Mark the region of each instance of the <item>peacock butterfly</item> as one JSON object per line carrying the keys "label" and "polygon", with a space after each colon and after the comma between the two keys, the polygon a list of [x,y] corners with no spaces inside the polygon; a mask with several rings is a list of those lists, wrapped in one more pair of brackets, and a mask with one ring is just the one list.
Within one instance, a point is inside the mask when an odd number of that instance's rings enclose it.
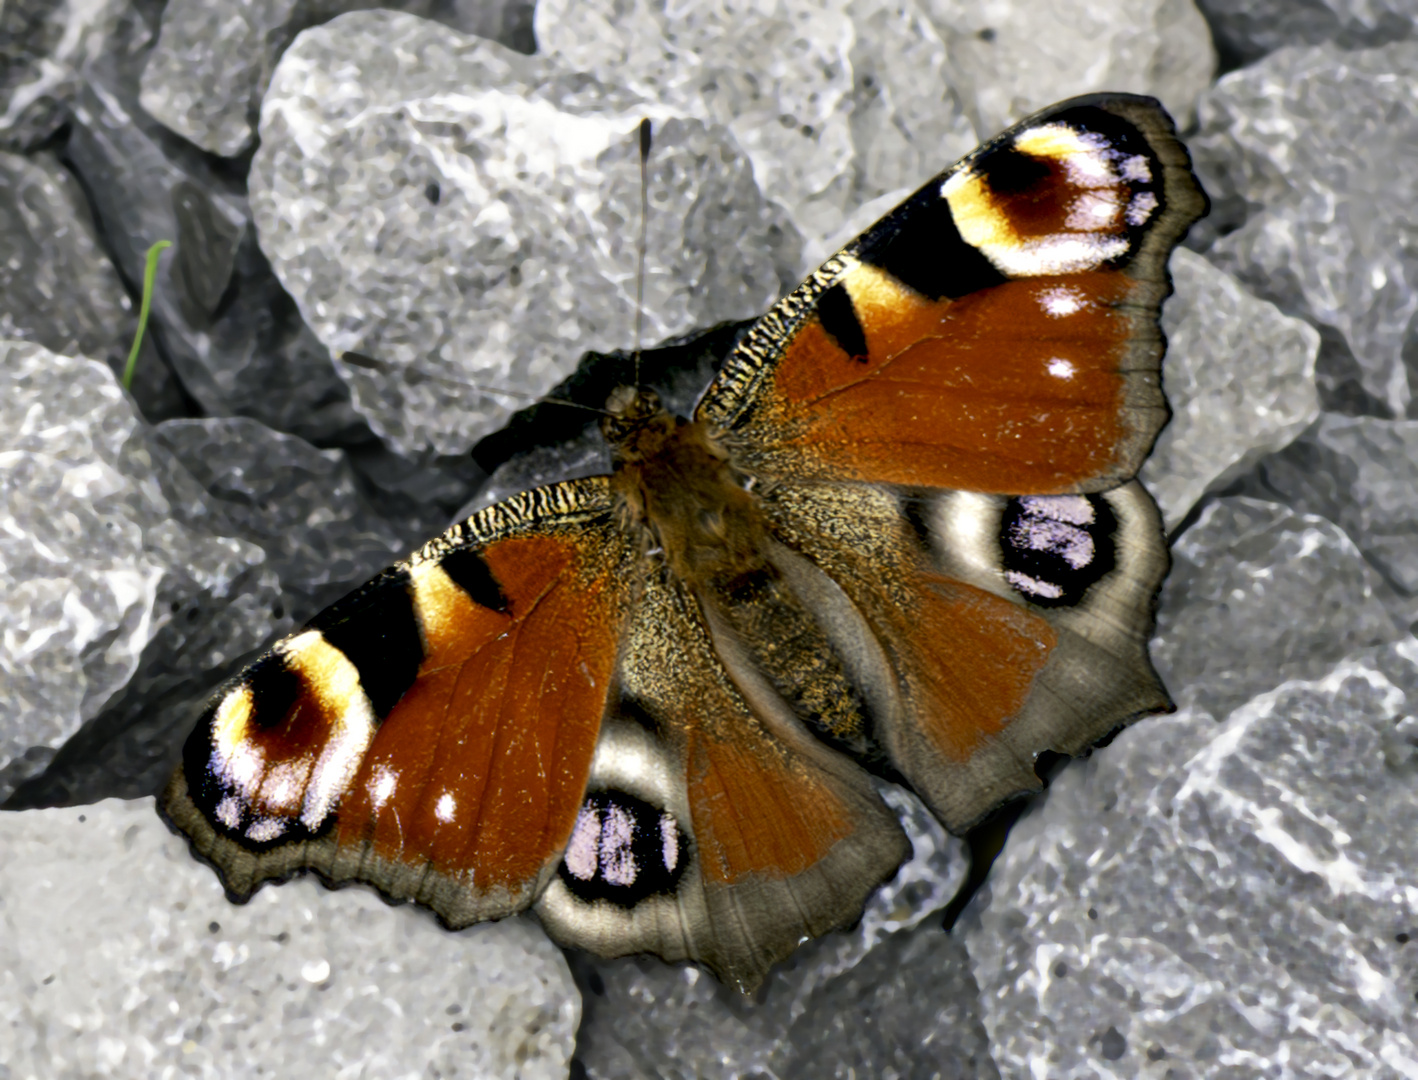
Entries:
{"label": "peacock butterfly", "polygon": [[614,471],[521,493],[462,521],[280,642],[217,693],[188,740],[160,807],[240,901],[265,882],[311,870],[331,885],[356,881],[432,909],[451,928],[532,908],[555,939],[607,956],[641,951],[699,962],[746,990],[805,939],[851,923],[910,850],[871,776],[907,782],[949,829],[961,832],[1002,801],[1040,787],[1032,763],[1045,749],[1072,755],[1133,719],[1171,707],[1145,645],[1168,556],[1156,506],[1134,477],[1168,415],[1159,379],[1164,344],[1158,325],[1170,253],[1207,205],[1168,117],[1153,99],[1108,93],[1069,100],[1020,122],[932,180],[763,315],[736,345],[688,420],[669,414],[650,390],[628,385],[611,393],[602,424]]}

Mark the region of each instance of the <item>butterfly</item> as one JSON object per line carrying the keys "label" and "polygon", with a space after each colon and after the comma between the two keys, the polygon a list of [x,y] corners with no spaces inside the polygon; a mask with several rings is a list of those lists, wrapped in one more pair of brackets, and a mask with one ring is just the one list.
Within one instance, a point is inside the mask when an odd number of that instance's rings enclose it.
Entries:
{"label": "butterfly", "polygon": [[526,491],[472,515],[311,620],[220,689],[188,738],[160,809],[241,901],[265,882],[312,871],[330,885],[365,881],[391,900],[421,903],[452,928],[533,908],[554,939],[605,956],[642,952],[699,963],[747,991],[803,940],[855,922],[869,896],[909,854],[908,838],[877,792],[877,778],[910,785],[949,830],[962,832],[1003,801],[1041,787],[1033,763],[1045,749],[1073,755],[1130,721],[1172,707],[1146,651],[1167,552],[1158,510],[1134,476],[1169,414],[1159,383],[1168,256],[1207,205],[1169,118],[1154,99],[1107,93],[1068,100],[1020,122],[943,172],[827,262],[744,333],[687,419],[670,414],[646,387],[616,388],[600,422],[614,470]]}

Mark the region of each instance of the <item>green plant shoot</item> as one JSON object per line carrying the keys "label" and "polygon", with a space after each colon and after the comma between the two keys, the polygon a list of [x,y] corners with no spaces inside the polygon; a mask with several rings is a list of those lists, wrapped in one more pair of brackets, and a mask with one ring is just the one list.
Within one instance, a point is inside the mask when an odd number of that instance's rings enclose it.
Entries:
{"label": "green plant shoot", "polygon": [[156,242],[147,250],[140,308],[136,332],[122,378],[122,383],[125,389],[131,389],[133,375],[149,315],[159,256],[164,249],[172,246],[171,241],[161,240]]}

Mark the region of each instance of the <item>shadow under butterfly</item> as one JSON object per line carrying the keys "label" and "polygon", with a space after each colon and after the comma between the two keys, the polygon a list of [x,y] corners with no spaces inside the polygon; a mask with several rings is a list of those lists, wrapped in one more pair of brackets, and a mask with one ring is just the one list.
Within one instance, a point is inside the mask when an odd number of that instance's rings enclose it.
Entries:
{"label": "shadow under butterfly", "polygon": [[189,738],[160,810],[219,873],[232,900],[305,870],[332,884],[365,881],[390,899],[422,903],[452,928],[533,908],[553,938],[607,957],[638,952],[701,963],[746,992],[803,940],[849,924],[910,852],[905,832],[874,789],[873,775],[909,784],[948,829],[960,833],[1006,799],[1039,789],[1034,763],[1043,751],[1074,754],[1137,718],[1172,707],[1145,648],[1168,555],[1157,507],[1134,477],[1169,414],[1160,387],[1159,307],[1170,290],[1167,257],[1207,205],[1168,117],[1153,99],[1109,93],[1070,100],[1027,118],[942,173],[830,260],[743,333],[688,420],[669,414],[652,391],[631,384],[611,391],[601,423],[614,471],[531,490],[473,514],[279,643],[219,691]]}

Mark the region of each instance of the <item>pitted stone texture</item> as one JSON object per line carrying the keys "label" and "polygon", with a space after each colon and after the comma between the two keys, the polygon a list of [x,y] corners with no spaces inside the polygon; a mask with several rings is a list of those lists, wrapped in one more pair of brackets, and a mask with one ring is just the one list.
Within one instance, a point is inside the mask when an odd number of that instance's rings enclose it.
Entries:
{"label": "pitted stone texture", "polygon": [[[0,232],[0,338],[32,341],[60,354],[100,359],[116,372],[122,373],[137,325],[137,312],[116,271],[100,245],[84,195],[75,178],[49,153],[39,152],[26,156],[0,153],[0,220],[7,224]],[[184,407],[178,388],[147,335],[135,367],[131,393],[149,420],[177,413]]]}
{"label": "pitted stone texture", "polygon": [[1191,122],[1197,99],[1211,81],[1216,61],[1207,24],[1190,0],[1068,0],[1058,3],[1020,3],[1009,0],[926,0],[927,11],[945,35],[951,59],[950,71],[980,136],[985,137],[1032,112],[1070,96],[1097,91],[1127,91],[1159,97],[1183,129]]}
{"label": "pitted stone texture", "polygon": [[854,207],[891,190],[917,187],[973,147],[976,138],[955,99],[943,40],[916,0],[798,0],[772,5],[668,5],[659,0],[637,0],[630,4],[544,0],[536,8],[536,36],[541,50],[568,69],[592,72],[607,83],[628,86],[649,99],[727,128],[751,161],[761,191],[784,208],[809,244],[806,259],[790,277],[804,276],[827,254],[820,243]]}
{"label": "pitted stone texture", "polygon": [[0,815],[0,898],[0,1056],[14,1076],[135,1078],[170,1075],[222,1078],[309,1076],[565,1078],[580,1005],[563,957],[531,922],[514,918],[451,934],[413,907],[390,908],[365,888],[328,892],[309,878],[262,890],[247,906],[229,904],[213,872],[190,857],[185,841],[167,832],[149,799]]}
{"label": "pitted stone texture", "polygon": [[257,0],[233,7],[194,0],[171,0],[164,9],[161,33],[142,75],[140,103],[151,116],[209,152],[230,157],[244,150],[254,135],[251,122],[278,56],[298,28],[290,27],[299,8],[306,7],[298,0]]}
{"label": "pitted stone texture", "polygon": [[1418,689],[1418,642],[1410,638],[1345,659],[1316,680],[1289,682],[1243,706],[1221,723],[1199,707],[1144,721],[1121,734],[1106,750],[1063,771],[1038,807],[1013,827],[1008,846],[966,915],[965,939],[980,988],[995,1061],[1006,1078],[1027,1078],[1310,1077],[1397,1080],[1418,1075],[1418,951],[1409,940],[1418,928],[1418,833],[1399,824],[1412,816],[1418,773],[1418,729],[1411,712]]}
{"label": "pitted stone texture", "polygon": [[1418,594],[1418,421],[1387,421],[1370,417],[1348,417],[1326,414],[1305,436],[1264,464],[1264,481],[1297,508],[1324,515],[1340,524],[1374,566],[1409,598]]}
{"label": "pitted stone texture", "polygon": [[258,422],[240,417],[168,421],[155,428],[156,440],[185,465],[212,498],[212,507],[224,517],[225,530],[264,549],[296,618],[304,620],[371,577],[439,531],[431,528],[422,536],[417,526],[386,520],[367,502],[343,450],[318,450],[298,437],[269,430]]}
{"label": "pitted stone texture", "polygon": [[181,647],[194,634],[182,615],[214,602],[232,607],[218,641],[206,644],[238,654],[256,644],[267,629],[261,614],[276,602],[275,580],[256,545],[207,531],[208,513],[196,483],[155,446],[109,368],[95,361],[65,357],[28,343],[0,342],[0,431],[5,432],[0,464],[4,525],[0,535],[0,763],[0,801],[23,779],[39,771],[57,749],[138,673],[148,646],[161,634]]}
{"label": "pitted stone texture", "polygon": [[1173,566],[1163,588],[1151,654],[1165,684],[1179,704],[1195,704],[1219,716],[1287,679],[1318,677],[1337,660],[1361,648],[1395,640],[1403,631],[1384,602],[1393,595],[1343,531],[1327,519],[1251,498],[1235,497],[1213,501],[1172,547]]}
{"label": "pitted stone texture", "polygon": [[589,993],[576,1058],[594,1080],[650,1080],[657,1077],[852,1076],[948,1077],[974,1080],[996,1076],[980,1026],[977,994],[962,945],[941,929],[939,911],[963,884],[968,862],[962,842],[947,835],[916,798],[896,788],[882,789],[889,804],[901,815],[915,852],[893,880],[870,898],[859,926],[805,944],[771,973],[753,999],[747,999],[694,968],[635,958],[612,961],[577,960],[580,984]]}
{"label": "pitted stone texture", "polygon": [[67,107],[79,89],[88,69],[118,48],[130,25],[137,21],[131,0],[8,0],[0,9],[0,148],[26,152],[45,141],[65,122]]}
{"label": "pitted stone texture", "polygon": [[59,156],[79,177],[100,234],[122,277],[130,283],[142,283],[147,249],[158,239],[174,243],[159,259],[149,331],[186,391],[208,415],[251,415],[273,426],[321,441],[368,439],[368,429],[359,421],[323,347],[306,328],[257,247],[240,181],[146,116],[137,102],[138,78],[154,37],[136,7],[116,6],[98,55],[88,55],[65,102],[70,127]]}
{"label": "pitted stone texture", "polygon": [[1416,11],[1409,0],[1247,0],[1243,4],[1230,0],[1197,0],[1197,5],[1206,18],[1226,69],[1244,66],[1285,45],[1317,45],[1328,41],[1347,49],[1378,46],[1414,36]]}
{"label": "pitted stone texture", "polygon": [[1405,353],[1418,355],[1413,324],[1418,312],[1418,256],[1401,239],[1418,229],[1418,112],[1411,89],[1418,80],[1418,40],[1348,53],[1334,46],[1280,49],[1249,68],[1227,75],[1204,97],[1200,109],[1201,132],[1189,142],[1199,173],[1217,205],[1206,230],[1240,227],[1216,240],[1207,253],[1212,261],[1284,311],[1333,330],[1336,340],[1321,359],[1322,405],[1334,411],[1406,414],[1413,396]]}
{"label": "pitted stone texture", "polygon": [[[255,135],[254,122],[273,70],[282,52],[300,30],[342,13],[376,6],[373,0],[255,0],[235,6],[208,3],[203,0],[170,0],[163,9],[161,35],[142,75],[141,104],[149,114],[202,148],[221,156],[234,156],[248,147]],[[535,45],[530,39],[530,5],[522,0],[484,4],[456,3],[442,4],[428,0],[396,0],[379,6],[436,17],[465,32],[490,37],[529,53]]]}
{"label": "pitted stone texture", "polygon": [[584,349],[628,345],[634,327],[640,182],[635,127],[648,112],[658,122],[659,138],[649,168],[650,211],[644,337],[648,342],[715,322],[758,314],[776,298],[780,284],[771,253],[781,227],[754,185],[752,169],[723,132],[549,64],[410,16],[369,11],[348,15],[301,35],[281,60],[263,107],[262,145],[253,165],[250,192],[263,247],[316,332],[337,355],[349,349],[373,358],[378,366],[342,365],[359,408],[383,437],[400,449],[462,453],[515,409],[505,396],[481,395],[476,384],[537,396],[571,372]]}
{"label": "pitted stone texture", "polygon": [[1173,415],[1139,474],[1160,505],[1168,531],[1176,527],[1206,491],[1217,489],[1251,469],[1260,458],[1289,444],[1319,413],[1314,371],[1320,336],[1312,327],[1253,297],[1230,276],[1187,249],[1177,249],[1169,263],[1176,292],[1164,305],[1162,323],[1168,346],[1163,368],[1163,383]]}

